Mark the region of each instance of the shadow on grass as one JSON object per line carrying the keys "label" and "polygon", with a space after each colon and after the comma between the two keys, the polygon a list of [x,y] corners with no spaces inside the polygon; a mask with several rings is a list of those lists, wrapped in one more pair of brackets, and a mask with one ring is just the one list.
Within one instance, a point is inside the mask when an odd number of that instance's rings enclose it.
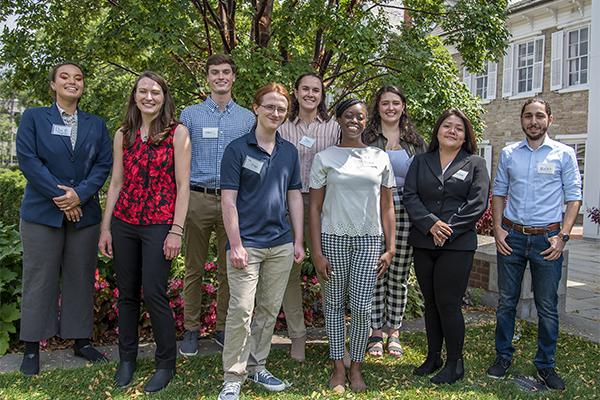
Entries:
{"label": "shadow on grass", "polygon": [[[598,399],[598,370],[600,346],[572,336],[561,333],[557,355],[557,369],[566,381],[567,389],[563,392],[545,392],[541,394],[528,394],[515,387],[509,379],[502,381],[492,380],[485,375],[485,370],[494,359],[494,324],[468,328],[464,355],[466,372],[463,380],[453,385],[435,386],[426,378],[417,378],[412,375],[412,369],[423,361],[426,351],[426,341],[423,333],[403,334],[401,338],[406,353],[400,360],[387,355],[381,358],[367,358],[364,368],[365,379],[370,389],[365,393],[357,395],[347,391],[345,395],[337,396],[327,390],[326,385],[330,370],[327,344],[308,344],[307,349],[307,361],[302,365],[290,360],[285,350],[273,350],[267,365],[271,373],[293,384],[286,392],[270,393],[254,386],[249,382],[245,383],[242,390],[242,399],[329,399],[341,398],[364,399],[527,399]],[[55,370],[43,372],[39,377],[28,379],[17,373],[0,375],[0,400],[74,399],[132,399],[144,397],[143,386],[153,371],[153,362],[145,361],[140,363],[133,385],[124,391],[112,387],[112,377],[116,368],[115,364],[95,366],[71,370]],[[217,355],[179,360],[177,375],[168,387],[160,393],[148,396],[153,399],[216,399],[222,383],[221,356]],[[536,330],[534,325],[520,322],[521,338],[515,345],[517,351],[510,371],[512,375],[535,375],[535,368],[531,361],[536,352]]]}

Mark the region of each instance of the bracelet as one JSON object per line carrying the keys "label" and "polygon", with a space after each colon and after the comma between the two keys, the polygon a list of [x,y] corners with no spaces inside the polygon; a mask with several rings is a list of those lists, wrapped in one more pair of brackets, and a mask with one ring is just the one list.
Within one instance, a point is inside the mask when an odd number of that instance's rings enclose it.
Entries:
{"label": "bracelet", "polygon": [[172,227],[175,226],[180,228],[182,232],[184,231],[184,227],[178,224],[174,223],[172,223]]}
{"label": "bracelet", "polygon": [[178,232],[171,230],[169,230],[168,233],[173,234],[178,236],[183,237],[183,233]]}

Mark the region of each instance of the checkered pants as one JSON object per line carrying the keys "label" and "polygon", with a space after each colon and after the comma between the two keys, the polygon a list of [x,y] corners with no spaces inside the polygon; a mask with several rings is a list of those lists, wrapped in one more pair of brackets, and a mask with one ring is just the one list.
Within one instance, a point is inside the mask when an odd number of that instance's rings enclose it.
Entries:
{"label": "checkered pants", "polygon": [[373,293],[375,285],[377,269],[377,263],[382,252],[382,240],[380,236],[362,236],[356,237],[332,235],[323,233],[321,237],[323,254],[331,264],[332,274],[329,281],[325,284],[325,316],[326,330],[329,338],[330,358],[334,360],[343,360],[345,345],[345,322],[346,299],[349,298],[351,315],[350,332],[350,357],[352,361],[363,362],[368,339]]}
{"label": "checkered pants", "polygon": [[404,314],[407,302],[408,280],[413,251],[411,246],[408,243],[408,239],[410,223],[408,214],[403,206],[401,195],[395,191],[393,196],[396,218],[396,253],[389,268],[383,276],[377,280],[373,301],[371,323],[371,328],[379,330],[385,326],[390,329],[397,330],[401,327]]}

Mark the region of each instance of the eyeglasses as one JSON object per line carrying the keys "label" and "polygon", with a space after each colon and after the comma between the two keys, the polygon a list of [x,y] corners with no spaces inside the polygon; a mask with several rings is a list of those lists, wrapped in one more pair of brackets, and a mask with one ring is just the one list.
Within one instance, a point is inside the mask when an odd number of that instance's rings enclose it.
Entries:
{"label": "eyeglasses", "polygon": [[266,110],[271,114],[275,113],[275,111],[282,115],[287,113],[287,108],[282,107],[278,107],[274,105],[270,104],[268,105],[261,105],[258,107],[262,107]]}

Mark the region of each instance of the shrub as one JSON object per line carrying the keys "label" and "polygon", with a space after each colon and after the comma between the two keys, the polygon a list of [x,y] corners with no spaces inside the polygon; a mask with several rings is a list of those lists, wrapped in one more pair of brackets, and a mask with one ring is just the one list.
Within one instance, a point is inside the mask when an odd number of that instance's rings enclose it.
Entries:
{"label": "shrub", "polygon": [[16,324],[20,317],[21,275],[22,249],[18,232],[13,225],[5,225],[0,219],[0,355],[3,355],[7,350],[11,342],[15,339],[16,330]]}
{"label": "shrub", "polygon": [[488,207],[476,224],[476,229],[478,234],[488,236],[493,236],[493,230],[492,207],[492,195],[491,192],[488,201]]}
{"label": "shrub", "polygon": [[25,178],[19,170],[0,169],[0,221],[4,222],[5,225],[14,225],[18,227],[19,222],[20,208],[21,200],[23,196],[26,182]]}

